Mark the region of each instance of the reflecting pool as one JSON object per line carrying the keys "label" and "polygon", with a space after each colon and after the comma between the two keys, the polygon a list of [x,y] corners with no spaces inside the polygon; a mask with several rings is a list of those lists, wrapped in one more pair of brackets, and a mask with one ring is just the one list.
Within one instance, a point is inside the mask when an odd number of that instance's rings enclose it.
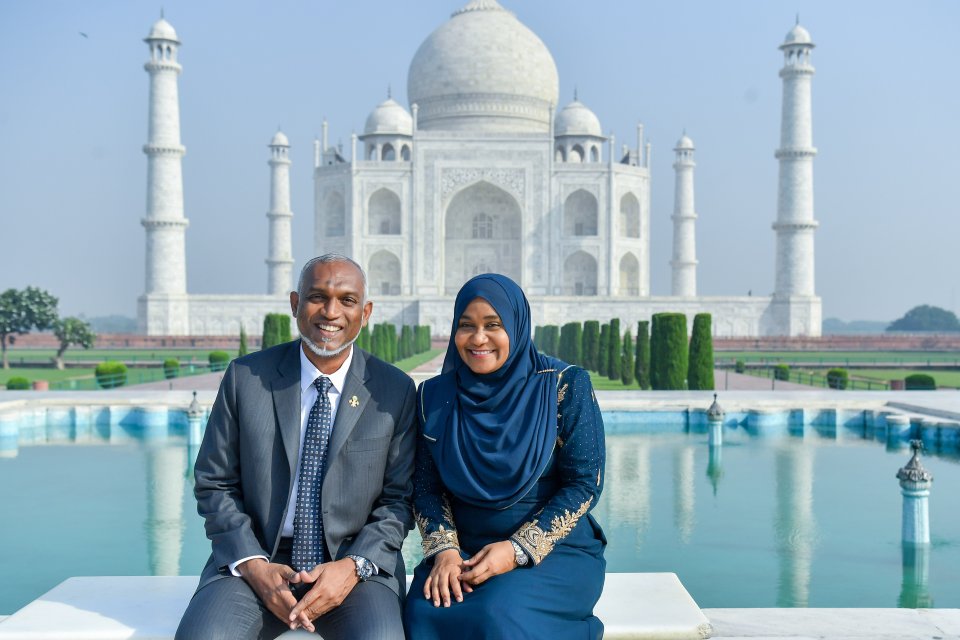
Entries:
{"label": "reflecting pool", "polygon": [[[901,496],[895,473],[910,457],[907,448],[866,439],[842,429],[827,434],[815,429],[763,438],[738,428],[726,429],[723,447],[708,447],[706,435],[650,425],[648,415],[633,425],[619,418],[615,435],[609,435],[606,489],[594,512],[608,534],[608,571],[675,571],[700,607],[960,607],[960,510],[956,509],[960,464],[956,452],[925,455],[923,465],[935,475],[930,500],[931,546],[918,550],[900,547]],[[114,429],[108,439],[95,429],[85,435],[40,429],[10,457],[0,459],[0,499],[4,512],[0,536],[0,614],[11,613],[70,575],[198,575],[210,551],[192,494],[191,452],[181,425],[151,436],[150,430]],[[405,544],[410,568],[418,560],[416,534]]]}

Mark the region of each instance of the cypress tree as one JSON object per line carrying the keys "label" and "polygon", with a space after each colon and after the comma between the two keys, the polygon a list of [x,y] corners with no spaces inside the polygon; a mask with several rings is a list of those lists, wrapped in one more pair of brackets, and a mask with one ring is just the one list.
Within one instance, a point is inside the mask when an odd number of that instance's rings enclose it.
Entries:
{"label": "cypress tree", "polygon": [[622,352],[621,371],[621,381],[625,386],[629,386],[633,384],[635,379],[634,374],[634,358],[633,347],[629,330],[624,333]]}
{"label": "cypress tree", "polygon": [[571,334],[572,333],[570,350],[571,351],[569,363],[579,366],[583,366],[582,343],[583,325],[579,322],[572,322]]}
{"label": "cypress tree", "polygon": [[653,329],[651,337],[651,385],[654,390],[682,390],[686,388],[686,377],[688,366],[688,350],[686,326],[686,316],[681,313],[660,313],[653,316]]}
{"label": "cypress tree", "polygon": [[544,353],[543,342],[543,326],[536,326],[534,330],[534,339],[533,337],[535,347],[539,352]]}
{"label": "cypress tree", "polygon": [[392,363],[397,361],[398,349],[398,344],[396,328],[392,323],[385,323],[384,335],[387,348],[388,362]]}
{"label": "cypress tree", "polygon": [[688,373],[687,378],[689,390],[711,390],[715,389],[714,378],[714,363],[711,326],[712,322],[711,314],[706,313],[695,314],[692,331],[692,336],[689,348]]}
{"label": "cypress tree", "polygon": [[277,327],[278,345],[292,340],[291,329],[291,317],[285,314],[274,314],[276,319]]}
{"label": "cypress tree", "polygon": [[371,338],[369,328],[369,324],[362,327],[357,340],[357,346],[365,351],[370,352],[371,348]]}
{"label": "cypress tree", "polygon": [[[263,324],[262,349],[263,350],[282,343],[280,332],[280,328],[278,320],[287,318],[284,314],[277,314],[269,313],[264,316]],[[287,331],[289,332],[289,326]]]}
{"label": "cypress tree", "polygon": [[543,329],[543,352],[547,355],[558,357],[559,347],[559,335],[560,333],[558,325],[546,325]]}
{"label": "cypress tree", "polygon": [[597,373],[602,376],[607,375],[608,371],[609,353],[609,337],[610,325],[605,323],[601,327],[598,343]]}
{"label": "cypress tree", "polygon": [[583,326],[582,343],[582,366],[589,371],[597,371],[597,367],[600,329],[600,323],[595,320],[590,320],[585,322]]}
{"label": "cypress tree", "polygon": [[414,353],[413,329],[408,325],[402,325],[399,343],[399,359],[403,359],[411,357]]}
{"label": "cypress tree", "polygon": [[238,357],[246,356],[248,352],[247,339],[245,330],[242,322],[240,328],[240,333],[238,353]]}
{"label": "cypress tree", "polygon": [[609,339],[608,350],[609,354],[607,375],[610,380],[619,380],[621,377],[621,361],[622,345],[619,330],[620,323],[619,319],[615,318],[610,321]]}
{"label": "cypress tree", "polygon": [[650,389],[650,367],[651,359],[650,342],[649,321],[639,321],[636,345],[635,362],[635,378],[638,384],[641,389]]}

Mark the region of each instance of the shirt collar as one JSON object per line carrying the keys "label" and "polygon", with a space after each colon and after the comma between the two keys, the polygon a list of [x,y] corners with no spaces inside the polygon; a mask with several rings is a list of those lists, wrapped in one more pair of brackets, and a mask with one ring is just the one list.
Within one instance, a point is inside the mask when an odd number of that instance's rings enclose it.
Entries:
{"label": "shirt collar", "polygon": [[313,385],[315,379],[320,375],[324,375],[330,379],[333,386],[338,392],[342,394],[345,385],[346,377],[352,362],[353,354],[353,345],[350,346],[348,356],[338,370],[331,374],[324,374],[318,370],[305,354],[305,347],[301,341],[299,351],[300,359],[301,381],[301,393],[305,393],[307,389]]}

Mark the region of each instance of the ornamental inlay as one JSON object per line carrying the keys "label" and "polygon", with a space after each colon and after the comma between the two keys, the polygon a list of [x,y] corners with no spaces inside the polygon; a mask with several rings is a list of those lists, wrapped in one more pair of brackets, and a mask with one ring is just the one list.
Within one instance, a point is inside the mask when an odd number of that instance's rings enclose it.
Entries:
{"label": "ornamental inlay", "polygon": [[462,186],[482,181],[487,181],[508,191],[520,201],[524,201],[525,183],[523,169],[496,169],[490,168],[484,169],[476,168],[458,169],[443,169],[441,176],[441,189],[442,199],[445,201]]}

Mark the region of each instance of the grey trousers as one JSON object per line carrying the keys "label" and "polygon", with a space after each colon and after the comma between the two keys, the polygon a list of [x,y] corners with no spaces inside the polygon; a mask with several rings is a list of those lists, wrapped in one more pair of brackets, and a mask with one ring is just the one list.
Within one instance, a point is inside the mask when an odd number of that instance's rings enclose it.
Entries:
{"label": "grey trousers", "polygon": [[[272,640],[289,628],[267,609],[243,579],[231,576],[213,581],[195,593],[182,617],[175,640]],[[400,599],[389,587],[375,582],[362,582],[355,587],[340,606],[315,620],[313,625],[324,640],[404,640]]]}

